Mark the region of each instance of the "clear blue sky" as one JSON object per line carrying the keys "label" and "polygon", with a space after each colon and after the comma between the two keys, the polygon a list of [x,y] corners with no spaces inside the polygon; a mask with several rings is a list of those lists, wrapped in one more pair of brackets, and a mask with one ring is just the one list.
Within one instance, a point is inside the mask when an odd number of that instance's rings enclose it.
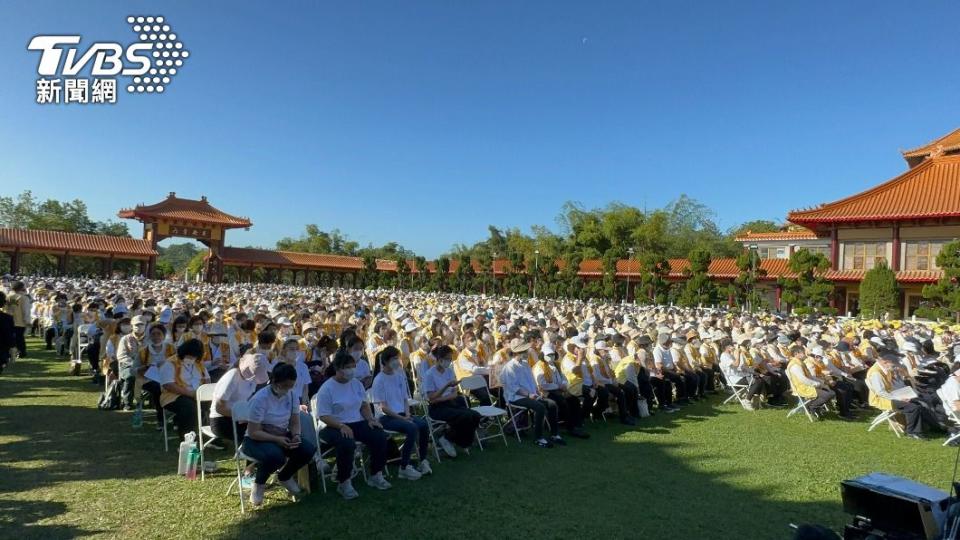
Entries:
{"label": "clear blue sky", "polygon": [[[428,257],[486,236],[486,226],[553,225],[563,201],[576,200],[591,208],[616,200],[639,206],[660,207],[684,192],[714,208],[722,228],[750,219],[782,219],[788,210],[838,198],[892,177],[907,168],[897,151],[928,141],[960,125],[956,104],[960,80],[956,29],[960,2],[715,1],[535,2],[493,1],[326,2],[34,1],[0,3],[0,195],[32,189],[38,196],[86,200],[95,219],[112,218],[121,206],[159,201],[171,190],[191,199],[204,194],[223,210],[250,217],[255,225],[249,232],[231,231],[227,243],[271,246],[280,236],[301,234],[305,223],[340,229],[363,244],[396,241]],[[128,14],[164,15],[193,55],[163,96],[122,95],[114,107],[55,107],[34,105],[37,55],[25,49],[32,35],[80,33],[85,40],[129,41]]]}

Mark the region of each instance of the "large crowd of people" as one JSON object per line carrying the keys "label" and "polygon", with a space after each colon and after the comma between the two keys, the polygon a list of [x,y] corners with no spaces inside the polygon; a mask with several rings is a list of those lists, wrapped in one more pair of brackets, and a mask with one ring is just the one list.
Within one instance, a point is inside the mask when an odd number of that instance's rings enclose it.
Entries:
{"label": "large crowd of people", "polygon": [[136,279],[7,278],[0,298],[0,369],[30,354],[24,336],[37,335],[66,358],[75,358],[82,345],[84,366],[73,361],[74,374],[89,371],[93,382],[105,386],[101,407],[132,410],[149,402],[161,424],[166,410],[181,438],[198,430],[196,394],[202,384],[215,384],[208,422],[221,444],[232,445],[235,430],[243,453],[252,459],[241,482],[254,505],[262,504],[266,481],[272,476],[294,496],[300,493],[294,473],[313,461],[336,480],[338,493],[349,500],[359,495],[353,484],[357,443],[364,444],[367,485],[377,489],[391,489],[385,470],[391,457],[390,440],[397,441],[398,478],[413,481],[432,474],[431,451],[452,458],[476,448],[489,433],[505,426],[509,434],[528,432],[537,448],[553,449],[590,437],[590,423],[613,421],[632,427],[650,415],[682,413],[684,406],[703,400],[731,403],[748,411],[779,406],[815,419],[855,420],[862,415],[888,416],[891,428],[917,439],[955,430],[950,415],[960,410],[960,370],[953,360],[960,350],[955,327],[927,322],[864,320],[690,308],[380,290],[373,291],[260,284],[194,284]]}

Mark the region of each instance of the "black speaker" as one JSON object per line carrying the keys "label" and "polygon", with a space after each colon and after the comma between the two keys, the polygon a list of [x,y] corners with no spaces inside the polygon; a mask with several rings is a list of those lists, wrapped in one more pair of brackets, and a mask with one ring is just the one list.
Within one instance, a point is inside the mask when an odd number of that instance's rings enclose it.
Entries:
{"label": "black speaker", "polygon": [[854,524],[847,527],[844,538],[862,538],[854,533],[884,534],[888,538],[918,539],[934,540],[940,531],[950,499],[949,494],[939,490],[907,479],[881,473],[872,473],[862,477],[844,481],[840,484],[844,511],[855,516]]}

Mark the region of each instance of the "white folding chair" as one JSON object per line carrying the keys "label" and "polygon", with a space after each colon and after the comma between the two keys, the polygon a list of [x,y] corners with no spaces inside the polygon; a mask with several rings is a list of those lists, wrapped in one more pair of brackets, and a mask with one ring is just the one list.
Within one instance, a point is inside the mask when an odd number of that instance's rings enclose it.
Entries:
{"label": "white folding chair", "polygon": [[[941,390],[937,390],[937,394],[940,398],[948,417],[948,421],[952,423],[956,427],[960,427],[960,415],[953,407],[950,399],[941,394]],[[960,439],[960,429],[957,432],[949,436],[943,444],[943,446],[947,446],[956,440]]]}
{"label": "white folding chair", "polygon": [[810,410],[808,404],[814,400],[803,398],[798,394],[791,378],[787,376],[790,386],[791,391],[798,401],[797,405],[787,413],[787,418],[803,410],[810,422],[814,422],[817,415]]}
{"label": "white folding chair", "polygon": [[[213,393],[216,385],[211,383],[200,385],[195,394],[198,433],[198,440],[200,455],[201,481],[205,479],[205,448],[211,444],[217,438],[209,424],[204,424],[202,417],[202,402],[211,402],[211,408],[216,405],[212,403],[213,397]],[[206,436],[206,442],[203,440]]]}
{"label": "white folding chair", "polygon": [[237,486],[240,500],[241,513],[245,513],[242,479],[243,472],[247,461],[257,463],[257,460],[251,458],[243,454],[236,429],[237,421],[248,418],[249,406],[249,402],[239,402],[232,405],[233,431],[233,439],[235,451],[234,455],[234,459],[236,467],[236,477],[227,489],[227,496],[229,496],[234,486]]}
{"label": "white folding chair", "polygon": [[[507,441],[504,430],[504,417],[508,415],[508,411],[492,405],[479,405],[471,407],[471,409],[481,415],[487,422],[488,427],[492,425],[497,429],[498,433],[488,434],[481,436],[479,432],[475,432],[475,437],[482,452],[483,450],[483,441],[497,438],[499,436],[503,441],[506,447]],[[493,400],[493,396],[490,392],[485,379],[480,375],[471,375],[460,380],[460,388],[469,403],[471,390],[485,389]]]}
{"label": "white folding chair", "polygon": [[[873,430],[880,425],[886,423],[890,429],[894,432],[897,438],[901,437],[903,433],[903,429],[896,418],[898,414],[896,410],[892,409],[890,410],[882,411],[872,420],[870,425],[867,430],[869,432]],[[869,379],[866,379],[865,382],[870,392],[874,391]]]}
{"label": "white folding chair", "polygon": [[173,413],[168,412],[167,408],[161,407],[161,414],[162,430],[164,449],[165,453],[169,451],[169,440],[179,440],[179,435],[170,435],[168,432],[168,427],[170,422],[174,417]]}
{"label": "white folding chair", "polygon": [[83,354],[86,353],[92,341],[92,337],[95,332],[95,325],[87,324],[89,325],[81,325],[77,330],[77,346],[75,351],[76,355],[71,354],[71,369],[82,369],[82,367],[76,367],[83,365]]}
{"label": "white folding chair", "polygon": [[745,404],[750,401],[745,397],[751,382],[749,376],[743,383],[737,384],[728,381],[725,385],[726,389],[732,394],[721,404],[725,405],[736,400],[746,409]]}

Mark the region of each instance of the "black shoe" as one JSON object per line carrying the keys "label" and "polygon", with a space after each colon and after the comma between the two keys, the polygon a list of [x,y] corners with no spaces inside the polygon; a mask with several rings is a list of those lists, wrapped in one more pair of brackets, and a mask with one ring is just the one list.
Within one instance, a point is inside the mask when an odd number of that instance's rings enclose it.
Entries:
{"label": "black shoe", "polygon": [[635,419],[629,416],[628,416],[621,419],[620,418],[620,423],[624,425],[633,426],[637,425]]}
{"label": "black shoe", "polygon": [[559,435],[551,437],[550,442],[554,443],[555,445],[562,446],[567,446],[567,442],[561,437]]}
{"label": "black shoe", "polygon": [[856,421],[857,417],[851,414],[844,415],[840,414],[842,415],[838,415],[838,416],[841,420],[848,421]]}
{"label": "black shoe", "polygon": [[570,436],[582,439],[590,439],[590,434],[586,432],[583,428],[578,427],[568,431],[568,433]]}

